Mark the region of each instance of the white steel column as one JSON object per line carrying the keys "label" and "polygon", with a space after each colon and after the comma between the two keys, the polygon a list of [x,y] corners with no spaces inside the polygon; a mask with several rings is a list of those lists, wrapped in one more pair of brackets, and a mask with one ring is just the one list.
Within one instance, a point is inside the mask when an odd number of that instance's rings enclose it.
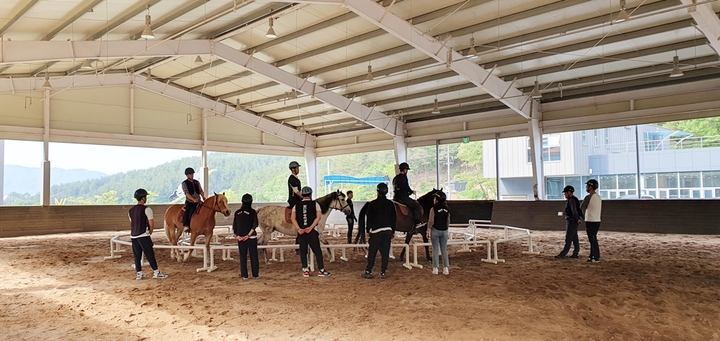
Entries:
{"label": "white steel column", "polygon": [[4,196],[4,144],[5,140],[0,140],[0,205],[4,204],[3,200]]}
{"label": "white steel column", "polygon": [[713,9],[712,4],[705,2],[698,5],[696,0],[680,0],[684,5],[695,6],[688,8],[688,11],[697,23],[697,27],[706,37],[710,46],[715,50],[717,54],[720,54],[720,20]]}
{"label": "white steel column", "polygon": [[207,114],[205,110],[202,110],[202,132],[203,136],[202,149],[202,167],[203,181],[202,185],[204,190],[206,191],[206,195],[210,196],[209,183],[208,177],[209,178],[208,162],[207,147],[208,143],[207,138]]}
{"label": "white steel column", "polygon": [[135,88],[134,83],[131,83],[130,88],[130,120],[129,125],[130,123],[129,131],[130,135],[134,135],[134,128],[135,108],[134,110],[135,102]]}
{"label": "white steel column", "polygon": [[393,140],[394,142],[395,166],[395,170],[397,174],[398,171],[398,165],[403,162],[407,162],[407,146],[405,140],[403,136],[395,136]]}
{"label": "white steel column", "polygon": [[44,130],[43,137],[43,149],[44,153],[42,167],[41,205],[46,207],[50,205],[50,173],[51,167],[49,159],[49,148],[50,126],[50,90],[44,90],[43,115],[43,126]]}
{"label": "white steel column", "polygon": [[307,178],[306,186],[311,187],[316,198],[319,194],[317,186],[317,160],[314,148],[312,147],[305,147],[304,150],[305,163],[305,167]]}
{"label": "white steel column", "polygon": [[538,100],[532,100],[531,103],[532,117],[528,120],[529,124],[529,141],[531,152],[531,157],[533,180],[533,189],[534,199],[537,200],[544,199],[545,195],[542,152],[543,148],[542,143],[542,130],[540,127],[540,122],[542,119],[540,109],[539,107],[540,103]]}

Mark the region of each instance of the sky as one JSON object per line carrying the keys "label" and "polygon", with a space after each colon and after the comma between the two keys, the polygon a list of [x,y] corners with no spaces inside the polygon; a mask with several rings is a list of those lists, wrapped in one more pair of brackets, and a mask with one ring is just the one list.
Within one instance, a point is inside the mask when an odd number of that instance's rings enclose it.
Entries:
{"label": "sky", "polygon": [[[201,156],[201,151],[193,151],[147,148],[92,145],[60,143],[50,143],[49,151],[51,167],[67,169],[83,169],[102,172],[109,175],[137,169],[144,169],[185,157],[196,156]],[[4,161],[6,165],[17,165],[27,167],[40,168],[43,160],[43,142],[5,140],[4,147]]]}

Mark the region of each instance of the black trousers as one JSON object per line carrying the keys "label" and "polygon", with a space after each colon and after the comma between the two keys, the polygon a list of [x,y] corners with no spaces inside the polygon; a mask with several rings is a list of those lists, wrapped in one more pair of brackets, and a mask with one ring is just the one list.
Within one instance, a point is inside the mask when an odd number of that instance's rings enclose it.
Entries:
{"label": "black trousers", "polygon": [[135,268],[137,272],[141,272],[141,264],[142,254],[144,253],[150,265],[153,270],[157,270],[158,268],[155,257],[153,247],[153,243],[150,236],[131,239],[133,254],[134,256]]}
{"label": "black trousers", "polygon": [[387,269],[389,261],[389,257],[393,232],[391,231],[385,231],[381,232],[370,234],[369,242],[368,261],[366,271],[371,273],[374,266],[377,253],[379,251],[381,255],[381,273],[385,273]]}
{"label": "black trousers", "polygon": [[415,200],[409,197],[395,197],[393,200],[401,203],[406,205],[411,211],[413,215],[413,217],[416,223],[419,223],[421,220],[421,205]]}
{"label": "black trousers", "polygon": [[303,269],[308,268],[308,245],[313,252],[316,258],[319,270],[325,269],[324,268],[323,256],[322,252],[319,239],[319,233],[315,230],[313,230],[309,233],[298,235],[297,240],[299,241],[300,249],[300,255],[302,267]]}
{"label": "black trousers", "polygon": [[352,236],[354,225],[354,217],[351,216],[347,216],[346,219],[348,228],[347,237],[347,243],[350,244],[352,243]]}
{"label": "black trousers", "polygon": [[240,267],[241,277],[248,278],[248,271],[247,264],[248,252],[249,255],[253,277],[259,277],[259,263],[258,256],[257,239],[249,239],[238,243],[240,258]]}
{"label": "black trousers", "polygon": [[586,226],[587,233],[590,244],[591,244],[590,257],[595,260],[600,260],[600,254],[598,241],[597,236],[598,232],[600,228],[600,222],[585,222]]}
{"label": "black trousers", "polygon": [[183,225],[186,226],[190,227],[190,221],[192,216],[195,212],[197,208],[198,204],[186,201],[185,204],[185,211],[183,219]]}
{"label": "black trousers", "polygon": [[563,249],[560,253],[561,256],[566,256],[569,251],[572,243],[574,248],[572,256],[577,256],[579,253],[579,240],[577,232],[578,228],[578,221],[570,219],[571,220],[566,220],[566,229],[565,244]]}

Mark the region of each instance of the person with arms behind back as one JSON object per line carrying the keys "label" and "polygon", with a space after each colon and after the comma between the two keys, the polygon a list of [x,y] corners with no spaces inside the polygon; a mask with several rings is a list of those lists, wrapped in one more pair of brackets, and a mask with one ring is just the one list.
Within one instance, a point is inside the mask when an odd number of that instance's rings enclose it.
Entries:
{"label": "person with arms behind back", "polygon": [[385,279],[387,269],[389,262],[389,255],[391,246],[391,242],[395,232],[396,224],[396,217],[395,204],[386,198],[388,191],[388,186],[384,183],[379,183],[376,188],[377,194],[377,198],[367,203],[367,228],[369,244],[366,269],[361,278],[372,279],[373,277],[372,270],[374,266],[377,253],[379,251],[381,255],[381,268],[380,279]]}
{"label": "person with arms behind back", "polygon": [[238,243],[240,258],[240,277],[244,280],[248,280],[247,258],[249,254],[251,264],[253,279],[259,279],[259,266],[256,229],[258,225],[257,213],[252,207],[253,198],[248,192],[241,197],[242,207],[235,212],[233,222],[233,232]]}
{"label": "person with arms behind back", "polygon": [[153,248],[153,243],[151,239],[151,235],[154,229],[154,220],[152,208],[146,206],[148,192],[141,188],[135,191],[134,197],[139,203],[130,209],[128,215],[131,225],[131,240],[136,272],[136,280],[145,280],[141,267],[142,254],[144,253],[153,271],[153,279],[163,279],[168,277],[159,271],[156,261]]}

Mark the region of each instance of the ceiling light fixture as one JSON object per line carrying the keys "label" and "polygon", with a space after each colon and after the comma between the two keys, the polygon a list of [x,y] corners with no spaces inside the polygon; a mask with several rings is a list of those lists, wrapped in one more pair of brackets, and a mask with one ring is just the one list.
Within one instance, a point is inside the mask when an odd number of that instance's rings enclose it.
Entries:
{"label": "ceiling light fixture", "polygon": [[438,105],[438,100],[436,95],[436,98],[434,100],[434,106],[431,112],[433,114],[440,114],[441,112]]}
{"label": "ceiling light fixture", "polygon": [[530,94],[530,97],[534,99],[538,99],[542,98],[542,95],[539,89],[539,84],[537,80],[534,83],[534,87]]}
{"label": "ceiling light fixture", "polygon": [[52,87],[49,81],[49,75],[46,70],[45,79],[45,80],[42,86],[43,89],[48,90],[52,89]]}
{"label": "ceiling light fixture", "polygon": [[626,11],[626,1],[624,0],[620,0],[620,3],[621,9],[616,18],[615,22],[618,23],[630,20],[630,16],[629,15]]}
{"label": "ceiling light fixture", "polygon": [[145,27],[142,33],[141,34],[141,38],[150,39],[154,39],[155,37],[152,30],[151,25],[151,18],[149,10],[149,4],[147,7],[147,12],[145,18]]}
{"label": "ceiling light fixture", "polygon": [[477,59],[478,57],[478,53],[475,47],[475,44],[474,37],[471,37],[470,40],[470,48],[468,51],[466,56],[470,58],[471,59]]}
{"label": "ceiling light fixture", "polygon": [[269,28],[266,34],[266,37],[272,39],[277,38],[277,34],[275,32],[273,28],[273,19],[271,16],[269,19]]}
{"label": "ceiling light fixture", "polygon": [[680,71],[679,64],[679,58],[677,55],[673,57],[673,65],[674,65],[673,69],[670,74],[669,77],[674,78],[683,76],[684,74],[681,69]]}
{"label": "ceiling light fixture", "polygon": [[355,126],[359,127],[363,125],[361,121],[359,120],[358,119],[355,123]]}
{"label": "ceiling light fixture", "polygon": [[87,60],[84,60],[80,68],[80,69],[85,70],[92,70],[93,68],[91,64],[90,60],[86,59]]}
{"label": "ceiling light fixture", "polygon": [[145,81],[148,82],[152,82],[153,80],[151,73],[151,68],[148,68],[147,73],[147,75]]}
{"label": "ceiling light fixture", "polygon": [[451,67],[452,59],[452,55],[453,49],[451,48],[449,48],[447,52],[446,59],[446,67],[449,68]]}
{"label": "ceiling light fixture", "polygon": [[368,68],[366,79],[366,81],[373,81],[374,79],[373,75],[372,74],[372,67],[369,63]]}
{"label": "ceiling light fixture", "polygon": [[201,57],[202,56],[198,55],[195,60],[194,63],[200,65],[204,64],[204,62]]}

